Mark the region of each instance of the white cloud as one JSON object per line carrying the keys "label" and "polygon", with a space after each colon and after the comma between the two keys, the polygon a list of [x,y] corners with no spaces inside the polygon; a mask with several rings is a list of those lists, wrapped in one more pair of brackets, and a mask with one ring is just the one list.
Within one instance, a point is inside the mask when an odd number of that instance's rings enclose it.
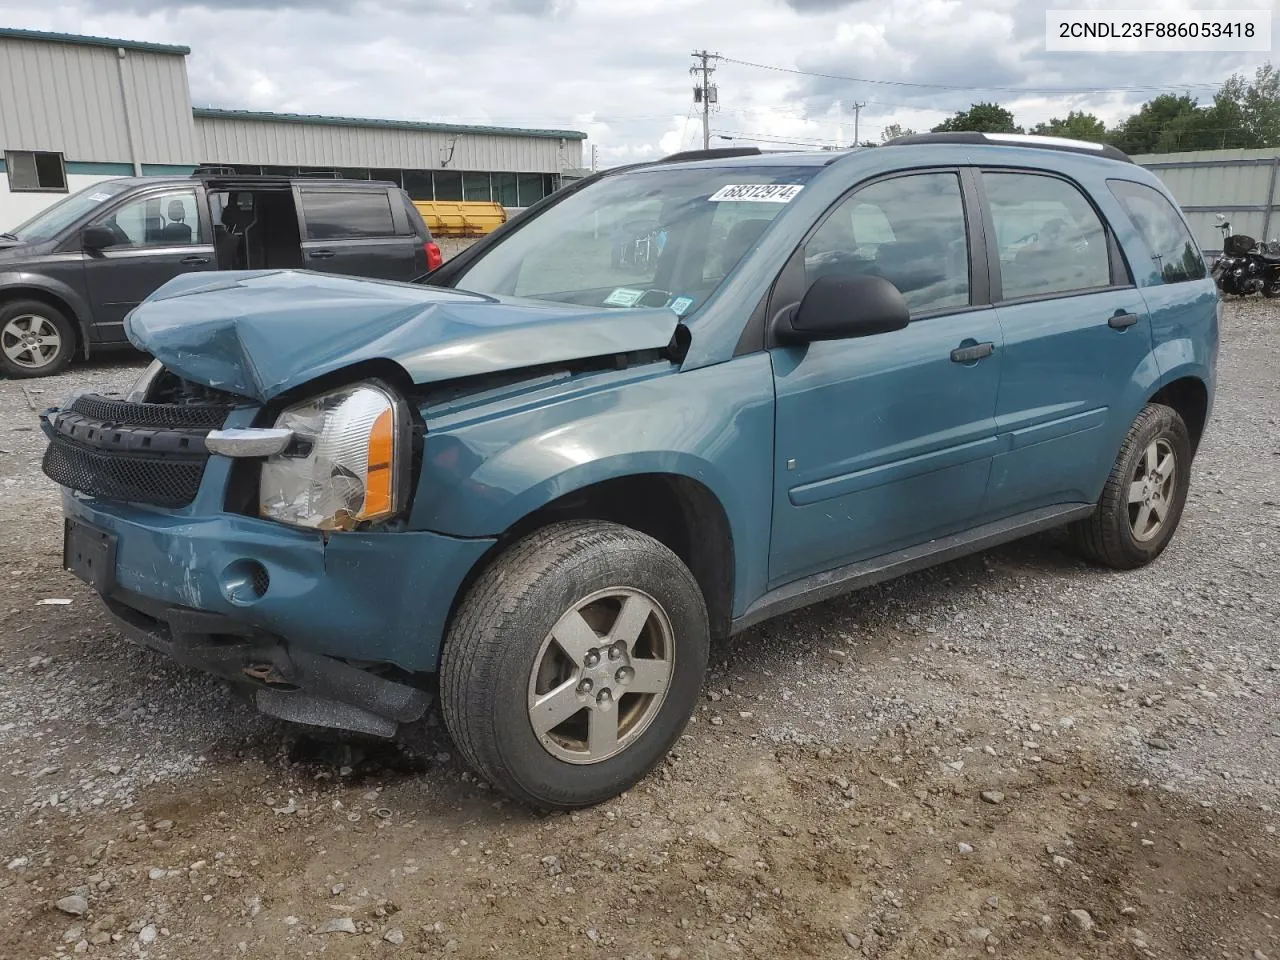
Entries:
{"label": "white cloud", "polygon": [[[701,144],[700,114],[693,110],[690,51],[701,46],[735,59],[832,75],[925,84],[1008,87],[1152,86],[1147,92],[1058,93],[960,90],[878,84],[803,75],[722,62],[716,74],[721,103],[711,122],[717,135],[818,145],[853,138],[851,103],[861,101],[860,135],[871,140],[890,122],[922,129],[979,99],[998,99],[1026,125],[1083,108],[1114,122],[1156,92],[1188,92],[1206,99],[1233,70],[1251,73],[1264,54],[1046,54],[1043,15],[1051,0],[921,0],[909,5],[853,0],[484,0],[363,0],[354,4],[337,0],[55,0],[38,7],[21,0],[0,0],[0,21],[15,26],[189,45],[192,100],[197,104],[251,109],[580,129],[589,134],[605,165],[652,157]],[[1125,0],[1124,7],[1220,9],[1271,5],[1260,0]],[[1084,6],[1111,7],[1116,3],[1090,0]]]}

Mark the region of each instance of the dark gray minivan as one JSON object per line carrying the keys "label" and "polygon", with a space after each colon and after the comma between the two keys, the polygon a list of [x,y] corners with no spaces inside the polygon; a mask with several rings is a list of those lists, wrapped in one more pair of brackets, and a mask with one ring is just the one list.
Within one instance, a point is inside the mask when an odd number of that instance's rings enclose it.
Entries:
{"label": "dark gray minivan", "polygon": [[184,272],[221,270],[304,269],[407,282],[439,266],[443,256],[405,191],[389,182],[238,175],[200,170],[194,176],[125,178],[97,183],[60,201],[9,233],[0,233],[0,372],[20,379],[59,373],[76,354],[87,357],[92,349],[127,345],[123,321],[129,311],[163,283]]}

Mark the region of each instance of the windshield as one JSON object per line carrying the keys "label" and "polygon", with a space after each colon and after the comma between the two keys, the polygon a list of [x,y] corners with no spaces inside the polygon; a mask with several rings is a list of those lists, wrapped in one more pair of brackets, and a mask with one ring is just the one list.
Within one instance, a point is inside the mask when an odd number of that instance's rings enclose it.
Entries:
{"label": "windshield", "polygon": [[652,168],[606,177],[557,203],[489,251],[456,280],[455,288],[476,292],[605,307],[665,306],[685,316],[703,304],[778,214],[820,168],[811,166],[674,169]]}
{"label": "windshield", "polygon": [[107,181],[92,185],[63,199],[11,231],[10,235],[25,241],[32,242],[50,239],[104,202],[124,191],[128,186],[127,181]]}

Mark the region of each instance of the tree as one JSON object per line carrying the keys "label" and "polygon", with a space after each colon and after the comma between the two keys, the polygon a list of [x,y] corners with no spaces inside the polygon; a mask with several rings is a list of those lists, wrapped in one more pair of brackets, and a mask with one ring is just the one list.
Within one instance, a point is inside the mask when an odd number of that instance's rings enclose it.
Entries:
{"label": "tree", "polygon": [[1091,113],[1070,111],[1065,118],[1052,118],[1046,123],[1039,123],[1029,131],[1033,134],[1062,137],[1095,142],[1105,142],[1107,134],[1104,122]]}
{"label": "tree", "polygon": [[1197,108],[1197,101],[1192,97],[1163,94],[1148,101],[1134,114],[1121,123],[1109,133],[1109,139],[1121,150],[1131,155],[1156,152],[1165,131],[1171,124],[1176,129],[1189,123]]}
{"label": "tree", "polygon": [[886,143],[891,140],[899,137],[915,135],[916,131],[909,128],[904,128],[901,124],[895,123],[887,126],[883,129],[880,137],[881,143]]}
{"label": "tree", "polygon": [[1023,128],[1015,125],[1012,113],[997,104],[984,102],[972,105],[968,111],[961,111],[931,129],[935,132],[969,131],[999,133],[1023,133]]}
{"label": "tree", "polygon": [[1280,72],[1269,62],[1257,68],[1252,85],[1244,86],[1243,79],[1233,76],[1224,85],[1224,93],[1233,80],[1238,82],[1239,94],[1236,100],[1241,110],[1243,125],[1249,137],[1259,146],[1280,146]]}

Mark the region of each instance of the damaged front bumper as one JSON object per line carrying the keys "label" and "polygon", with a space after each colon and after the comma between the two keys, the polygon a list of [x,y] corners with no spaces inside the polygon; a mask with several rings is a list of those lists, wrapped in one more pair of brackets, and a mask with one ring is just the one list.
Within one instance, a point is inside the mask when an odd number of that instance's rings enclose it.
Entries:
{"label": "damaged front bumper", "polygon": [[430,705],[422,677],[435,671],[452,601],[467,573],[494,541],[456,538],[418,531],[322,534],[232,513],[201,517],[91,498],[65,490],[63,504],[67,527],[64,564],[96,589],[127,636],[186,665],[221,676],[249,695],[262,712],[297,722],[390,737],[398,724],[418,719]]}

